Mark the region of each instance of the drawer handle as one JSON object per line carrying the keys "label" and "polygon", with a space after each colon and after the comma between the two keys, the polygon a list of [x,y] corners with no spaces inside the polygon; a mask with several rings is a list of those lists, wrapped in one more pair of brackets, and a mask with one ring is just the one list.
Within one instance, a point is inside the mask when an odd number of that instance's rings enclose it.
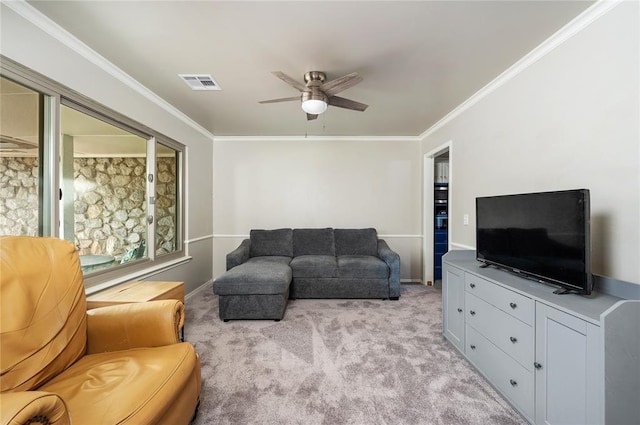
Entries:
{"label": "drawer handle", "polygon": [[476,312],[472,310],[470,310],[470,313],[473,317],[476,313]]}
{"label": "drawer handle", "polygon": [[542,366],[540,363],[536,362],[534,362],[534,365],[535,369],[539,370],[540,368],[541,370]]}
{"label": "drawer handle", "polygon": [[513,337],[510,337],[510,340],[512,343],[516,343],[517,342],[517,338]]}
{"label": "drawer handle", "polygon": [[515,309],[517,306],[517,304],[512,302],[509,304],[512,309]]}
{"label": "drawer handle", "polygon": [[509,383],[510,381],[510,383],[513,387],[517,386],[517,382],[515,380],[511,379],[510,379]]}
{"label": "drawer handle", "polygon": [[464,311],[460,308],[459,308],[456,310],[460,313],[461,313]]}
{"label": "drawer handle", "polygon": [[473,288],[477,287],[476,286],[474,283],[470,283],[470,287]]}
{"label": "drawer handle", "polygon": [[473,350],[477,349],[476,348],[476,346],[472,344],[471,343],[470,348]]}

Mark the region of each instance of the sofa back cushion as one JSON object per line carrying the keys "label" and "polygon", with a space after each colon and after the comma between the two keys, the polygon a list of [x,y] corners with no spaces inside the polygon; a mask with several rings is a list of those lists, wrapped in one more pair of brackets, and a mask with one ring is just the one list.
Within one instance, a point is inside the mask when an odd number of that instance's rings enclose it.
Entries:
{"label": "sofa back cushion", "polygon": [[377,231],[373,228],[367,228],[365,229],[334,229],[335,244],[336,256],[347,255],[377,255]]}
{"label": "sofa back cushion", "polygon": [[267,256],[284,256],[293,257],[292,229],[286,228],[287,229],[265,230],[251,230],[250,235],[250,257]]}
{"label": "sofa back cushion", "polygon": [[321,229],[293,229],[293,253],[294,257],[306,255],[322,255],[335,256],[335,252],[334,233],[332,228],[325,228]]}
{"label": "sofa back cushion", "polygon": [[28,391],[36,388],[62,372],[84,355],[86,347],[87,333],[86,304],[85,291],[78,253],[73,243],[61,239],[21,236],[0,238],[0,346],[2,354],[0,358],[0,392],[11,391]]}

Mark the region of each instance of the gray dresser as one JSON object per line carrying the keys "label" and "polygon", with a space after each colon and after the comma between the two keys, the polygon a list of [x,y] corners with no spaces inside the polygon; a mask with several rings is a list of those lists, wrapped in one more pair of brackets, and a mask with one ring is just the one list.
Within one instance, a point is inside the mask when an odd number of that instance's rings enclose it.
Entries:
{"label": "gray dresser", "polygon": [[[589,296],[552,294],[556,288],[528,280],[494,268],[481,268],[474,251],[451,251],[443,258],[443,334],[527,421],[538,424],[640,424],[640,302],[596,292]],[[640,288],[631,284],[631,293]],[[620,282],[621,286],[629,288],[628,283]]]}

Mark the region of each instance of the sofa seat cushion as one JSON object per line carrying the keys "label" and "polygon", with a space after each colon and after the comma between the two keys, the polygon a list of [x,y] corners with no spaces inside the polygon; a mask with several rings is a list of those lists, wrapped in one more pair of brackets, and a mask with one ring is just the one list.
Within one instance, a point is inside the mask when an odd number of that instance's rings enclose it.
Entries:
{"label": "sofa seat cushion", "polygon": [[292,236],[292,229],[288,228],[283,229],[269,230],[260,230],[256,229],[250,231],[250,257],[267,256],[284,256],[293,257]]}
{"label": "sofa seat cushion", "polygon": [[343,298],[370,298],[388,299],[390,295],[388,279],[371,279],[349,278],[294,278],[290,291],[290,297],[293,299],[316,298],[334,299]]}
{"label": "sofa seat cushion", "polygon": [[[167,346],[129,350],[125,353],[118,351],[87,355],[37,390],[58,394],[66,404],[73,422],[77,424],[152,424],[162,423],[168,417],[174,416],[170,409],[183,409],[187,406],[175,406],[174,401],[181,405],[181,394],[199,391],[199,379],[193,379],[194,370],[199,373],[199,363],[193,346],[187,342]],[[193,405],[187,413],[186,418],[193,414],[198,394],[192,400]]]}
{"label": "sofa seat cushion", "polygon": [[335,245],[336,256],[351,255],[366,255],[373,256],[377,255],[377,231],[373,228],[368,228],[364,229],[334,229]]}
{"label": "sofa seat cushion", "polygon": [[326,255],[305,255],[301,256],[295,257],[291,260],[290,266],[294,277],[317,278],[334,278],[339,277],[338,270],[338,265],[335,257]]}
{"label": "sofa seat cushion", "polygon": [[245,264],[255,264],[276,263],[286,265],[288,266],[292,259],[291,257],[283,256],[260,256],[258,257],[252,257],[247,260]]}
{"label": "sofa seat cushion", "polygon": [[218,295],[260,295],[283,294],[288,290],[292,277],[292,269],[287,265],[276,262],[257,262],[255,263],[245,263],[231,269],[215,279],[213,287],[214,293]]}
{"label": "sofa seat cushion", "polygon": [[384,279],[389,277],[389,269],[386,263],[377,257],[371,256],[353,255],[337,256],[339,275],[342,278],[382,278]]}
{"label": "sofa seat cushion", "polygon": [[324,255],[335,256],[334,237],[333,228],[323,228],[321,229],[293,229],[293,253],[295,257],[306,255]]}

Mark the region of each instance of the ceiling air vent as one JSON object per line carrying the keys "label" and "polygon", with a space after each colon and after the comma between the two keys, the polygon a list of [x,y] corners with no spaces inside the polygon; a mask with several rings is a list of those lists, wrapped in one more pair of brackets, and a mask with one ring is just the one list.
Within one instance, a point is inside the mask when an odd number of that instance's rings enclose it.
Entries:
{"label": "ceiling air vent", "polygon": [[185,74],[179,74],[179,77],[183,79],[188,86],[193,90],[221,90],[220,86],[214,80],[211,75]]}

